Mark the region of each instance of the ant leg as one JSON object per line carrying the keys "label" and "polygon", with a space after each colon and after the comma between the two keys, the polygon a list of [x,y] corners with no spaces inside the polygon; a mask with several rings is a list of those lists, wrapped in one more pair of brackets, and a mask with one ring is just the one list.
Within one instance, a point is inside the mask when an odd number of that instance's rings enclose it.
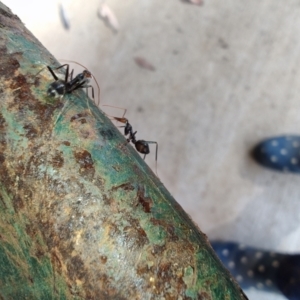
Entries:
{"label": "ant leg", "polygon": [[[75,86],[68,91],[68,93],[72,93],[70,92],[80,89],[86,88],[86,93],[88,97],[88,88],[92,88],[92,96],[94,101],[94,90],[92,85],[86,85],[86,82],[83,81],[83,82],[76,86]],[[88,108],[91,114],[91,111],[88,103],[87,101]]]}
{"label": "ant leg", "polygon": [[157,163],[158,149],[158,143],[154,141],[147,141],[148,144],[156,144],[156,153],[155,157],[156,165],[156,174],[158,177],[157,170]]}
{"label": "ant leg", "polygon": [[66,84],[68,82],[69,72],[69,64],[66,64],[62,65],[58,67],[54,68],[54,70],[56,70],[60,69],[64,67],[66,67],[65,82]]}
{"label": "ant leg", "polygon": [[69,99],[67,99],[67,100],[63,105],[63,106],[56,119],[53,125],[53,129],[54,128],[59,119],[62,115],[65,109],[66,108],[69,101]]}
{"label": "ant leg", "polygon": [[94,100],[94,90],[93,86],[89,85],[91,86],[87,86],[92,89],[92,97]]}
{"label": "ant leg", "polygon": [[94,101],[94,89],[92,85],[88,85],[84,87],[86,87],[86,93],[88,96],[88,88],[91,88],[92,90],[92,97]]}
{"label": "ant leg", "polygon": [[[97,86],[98,92],[98,107],[100,104],[100,88],[98,83],[95,77],[92,74],[92,77],[94,80]],[[75,61],[71,60],[59,59],[61,61],[72,63],[74,63],[84,68],[84,69],[88,70],[85,66]]]}
{"label": "ant leg", "polygon": [[67,69],[69,69],[69,64],[65,64],[58,67],[52,69],[54,70],[57,70],[62,68],[66,66],[67,66]]}
{"label": "ant leg", "polygon": [[45,68],[46,67],[43,68],[39,71],[38,72],[35,76],[36,78]]}
{"label": "ant leg", "polygon": [[70,79],[72,82],[73,78],[73,74],[74,70],[73,68],[70,74]]}
{"label": "ant leg", "polygon": [[70,93],[76,90],[81,89],[85,87],[85,82],[81,82],[80,84],[72,86],[70,88],[68,91],[68,93]]}
{"label": "ant leg", "polygon": [[[86,87],[86,93],[88,97],[88,88],[92,88],[92,97],[94,101],[94,91],[93,86],[89,85],[84,86]],[[89,102],[87,101],[88,108],[91,114],[92,114],[89,106]]]}
{"label": "ant leg", "polygon": [[67,64],[63,64],[65,65],[62,65],[58,67],[52,69],[50,66],[47,66],[48,69],[52,75],[55,80],[58,80],[58,78],[54,72],[53,70],[57,70],[66,66],[67,66],[66,73],[65,82],[67,82],[67,78],[69,73],[69,65]]}
{"label": "ant leg", "polygon": [[52,75],[55,80],[58,80],[58,78],[54,72],[53,71],[51,67],[49,66],[47,66],[48,69]]}
{"label": "ant leg", "polygon": [[99,108],[100,102],[100,88],[98,83],[94,76],[93,77],[93,78],[97,86],[98,90],[98,100],[97,105]]}
{"label": "ant leg", "polygon": [[[85,86],[86,90],[86,94],[88,97],[88,88],[92,88],[92,96],[94,101],[94,90],[92,86],[90,85],[86,85],[86,82],[82,82],[82,83],[70,90],[70,92],[78,89],[83,89]],[[87,102],[88,109],[92,115],[92,113],[89,105],[88,99]]]}
{"label": "ant leg", "polygon": [[[66,64],[67,68],[66,69],[65,79],[65,83],[69,82],[68,81],[69,73],[69,64]],[[73,69],[72,72],[70,73],[73,73]]]}
{"label": "ant leg", "polygon": [[[79,83],[81,84],[76,85],[73,87],[71,87],[68,91],[68,93],[70,93],[76,90],[86,88],[92,88],[92,95],[94,100],[94,93],[93,86],[89,85],[86,85],[86,82],[82,81],[84,82]],[[87,90],[86,93],[88,94]]]}

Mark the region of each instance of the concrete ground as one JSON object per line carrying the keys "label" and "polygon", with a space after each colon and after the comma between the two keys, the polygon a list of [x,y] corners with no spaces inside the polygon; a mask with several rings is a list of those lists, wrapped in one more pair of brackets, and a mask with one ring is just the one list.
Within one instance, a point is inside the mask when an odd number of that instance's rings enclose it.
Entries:
{"label": "concrete ground", "polygon": [[[18,0],[3,0],[11,9],[56,57],[78,61],[94,73],[101,87],[101,104],[108,104],[127,108],[127,116],[138,133],[137,138],[159,142],[158,174],[164,184],[209,238],[239,241],[245,244],[275,251],[300,252],[300,176],[277,173],[261,168],[249,156],[250,149],[262,139],[270,136],[289,133],[300,134],[300,102],[298,94],[300,85],[300,4],[297,0],[275,1],[232,1],[206,0],[203,6],[190,5],[177,0],[170,1],[152,0],[109,0],[105,2],[116,15],[120,26],[119,32],[115,33],[96,16],[101,2],[94,0],[65,1],[61,2],[69,18],[70,26],[69,30],[64,29],[58,13],[58,1]],[[285,298],[254,291],[247,291],[250,299],[272,300]],[[155,67],[155,71],[139,67],[133,59],[138,56],[143,58]],[[155,169],[154,146],[152,152],[145,161]],[[105,111],[119,117],[122,111],[105,107],[100,107]]]}

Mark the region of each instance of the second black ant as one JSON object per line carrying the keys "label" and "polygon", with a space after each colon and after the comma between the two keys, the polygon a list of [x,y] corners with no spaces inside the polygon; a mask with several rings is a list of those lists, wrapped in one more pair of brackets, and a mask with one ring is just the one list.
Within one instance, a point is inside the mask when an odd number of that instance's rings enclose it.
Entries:
{"label": "second black ant", "polygon": [[[132,142],[135,146],[136,149],[139,153],[144,154],[143,160],[144,159],[145,161],[146,155],[150,153],[149,144],[156,144],[156,153],[155,157],[156,165],[156,174],[157,172],[157,163],[158,147],[158,143],[155,141],[136,140],[135,134],[136,136],[137,131],[133,132],[133,129],[131,124],[130,124],[128,119],[124,117],[127,109],[119,108],[124,110],[124,113],[122,117],[117,117],[111,116],[113,119],[126,125],[119,127],[124,128],[124,134],[126,138],[127,136],[127,143]],[[102,105],[105,106],[111,106],[109,105]],[[114,107],[117,108],[119,107]]]}

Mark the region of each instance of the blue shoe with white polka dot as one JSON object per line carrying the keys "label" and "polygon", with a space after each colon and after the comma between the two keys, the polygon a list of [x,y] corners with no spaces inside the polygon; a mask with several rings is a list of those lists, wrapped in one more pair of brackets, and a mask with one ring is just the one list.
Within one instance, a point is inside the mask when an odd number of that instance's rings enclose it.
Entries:
{"label": "blue shoe with white polka dot", "polygon": [[296,135],[285,135],[267,139],[258,144],[252,151],[252,155],[256,161],[260,164],[265,167],[271,168],[278,171],[300,173],[300,136]]}
{"label": "blue shoe with white polka dot", "polygon": [[243,289],[248,289],[252,287],[270,292],[283,294],[288,300],[300,300],[300,255],[283,254],[260,250],[232,242],[219,242],[215,241],[210,243],[225,266],[231,273]]}

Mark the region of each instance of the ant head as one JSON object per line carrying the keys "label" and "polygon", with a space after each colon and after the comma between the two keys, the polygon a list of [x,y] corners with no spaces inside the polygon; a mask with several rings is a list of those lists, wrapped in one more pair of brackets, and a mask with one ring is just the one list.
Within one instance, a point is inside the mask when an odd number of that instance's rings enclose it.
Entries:
{"label": "ant head", "polygon": [[84,70],[82,73],[85,78],[92,78],[92,76],[91,72],[87,71],[89,70]]}

